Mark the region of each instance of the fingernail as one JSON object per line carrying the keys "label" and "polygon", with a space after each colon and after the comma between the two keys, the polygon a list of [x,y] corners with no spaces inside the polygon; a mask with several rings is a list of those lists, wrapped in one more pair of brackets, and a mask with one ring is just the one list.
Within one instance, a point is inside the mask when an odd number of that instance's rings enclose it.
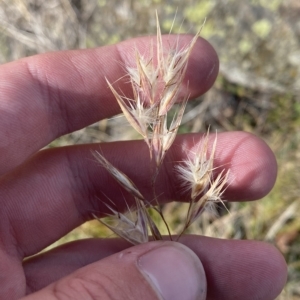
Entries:
{"label": "fingernail", "polygon": [[155,248],[140,257],[138,262],[139,268],[148,282],[149,282],[160,297],[165,300],[196,300],[194,299],[201,300],[206,298],[206,276],[202,264],[196,254],[184,245],[173,242],[166,242],[161,247]]}

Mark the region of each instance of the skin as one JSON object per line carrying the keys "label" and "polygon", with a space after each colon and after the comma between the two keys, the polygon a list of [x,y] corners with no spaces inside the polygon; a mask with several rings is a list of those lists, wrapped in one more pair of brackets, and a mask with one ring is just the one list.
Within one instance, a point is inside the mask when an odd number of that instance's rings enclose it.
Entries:
{"label": "skin", "polygon": [[[134,46],[142,53],[149,51],[150,38],[141,38],[95,49],[58,52],[34,56],[0,66],[0,209],[0,270],[6,270],[0,274],[0,299],[19,299],[27,294],[27,299],[41,299],[35,292],[45,287],[53,297],[47,298],[44,293],[42,299],[74,299],[67,293],[60,298],[52,291],[59,286],[63,290],[71,286],[70,282],[80,275],[86,283],[96,279],[95,269],[101,269],[101,275],[97,277],[109,299],[118,296],[112,285],[114,276],[132,277],[135,282],[135,293],[130,295],[131,299],[140,299],[143,289],[148,289],[149,299],[153,299],[153,291],[128,266],[118,275],[113,255],[130,246],[126,242],[116,239],[76,241],[25,261],[23,259],[37,253],[79,225],[91,218],[91,213],[96,212],[100,216],[106,213],[103,194],[111,198],[120,209],[124,208],[124,198],[128,196],[95,161],[90,150],[101,150],[105,157],[130,177],[146,197],[153,197],[150,180],[148,149],[142,141],[119,142],[97,145],[77,145],[40,151],[40,149],[61,135],[77,130],[104,118],[111,117],[121,111],[105,81],[105,77],[114,82],[124,76],[124,65],[134,65]],[[203,263],[208,282],[207,299],[274,299],[281,291],[285,283],[287,274],[286,265],[280,253],[272,246],[262,242],[221,240],[198,236],[184,236],[180,241],[194,251]],[[223,197],[229,201],[254,200],[266,195],[274,185],[277,169],[275,157],[267,145],[261,140],[251,134],[240,132],[219,133],[216,154],[216,164],[230,169],[229,186]],[[211,87],[218,73],[218,58],[213,48],[204,40],[199,38],[192,52],[185,80],[192,97],[203,94]],[[157,181],[156,191],[162,202],[175,199],[182,200],[185,196],[180,189],[171,162],[185,159],[187,149],[192,149],[195,140],[200,139],[201,134],[191,134],[178,137],[168,154]],[[125,78],[118,81],[118,88],[130,97],[130,88]],[[152,242],[138,247],[142,253],[154,247]],[[184,45],[192,37],[182,35],[178,41]],[[90,290],[90,298],[95,300],[100,290]],[[177,37],[164,37],[164,43],[174,42]],[[123,291],[130,293],[129,285],[123,285]],[[85,289],[79,289],[78,295]]]}

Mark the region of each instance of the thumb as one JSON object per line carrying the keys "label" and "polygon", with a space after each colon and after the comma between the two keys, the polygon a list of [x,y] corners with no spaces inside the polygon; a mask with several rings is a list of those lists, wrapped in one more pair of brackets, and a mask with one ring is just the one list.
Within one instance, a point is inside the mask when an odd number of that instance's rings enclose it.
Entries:
{"label": "thumb", "polygon": [[38,300],[42,299],[47,300],[70,299],[74,300],[85,299],[151,299],[180,300],[184,299],[189,300],[201,300],[206,298],[206,279],[203,267],[199,259],[194,252],[185,246],[179,243],[166,241],[157,241],[136,246],[129,248],[83,268],[35,293],[21,299],[24,300]]}

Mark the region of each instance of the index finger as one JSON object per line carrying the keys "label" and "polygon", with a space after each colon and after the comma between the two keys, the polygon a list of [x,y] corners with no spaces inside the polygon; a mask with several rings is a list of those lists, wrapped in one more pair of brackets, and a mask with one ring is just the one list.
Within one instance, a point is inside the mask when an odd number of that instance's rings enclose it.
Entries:
{"label": "index finger", "polygon": [[[38,55],[7,64],[0,67],[0,155],[0,169],[2,174],[10,170],[24,161],[32,154],[56,138],[62,135],[84,127],[106,117],[110,117],[120,112],[119,107],[107,85],[105,78],[106,76],[112,83],[125,76],[124,65],[134,65],[136,49],[143,54],[150,52],[151,36],[127,41],[114,45],[95,49],[70,51]],[[203,39],[199,38],[196,43],[191,54],[183,86],[189,89],[188,93],[193,97],[202,94],[210,88],[218,74],[218,59],[216,53],[210,44]],[[185,36],[173,36],[164,37],[164,43],[179,42],[180,46],[190,43],[191,37]],[[127,79],[123,78],[118,82],[118,86],[125,95],[130,94],[130,85],[126,84]]]}

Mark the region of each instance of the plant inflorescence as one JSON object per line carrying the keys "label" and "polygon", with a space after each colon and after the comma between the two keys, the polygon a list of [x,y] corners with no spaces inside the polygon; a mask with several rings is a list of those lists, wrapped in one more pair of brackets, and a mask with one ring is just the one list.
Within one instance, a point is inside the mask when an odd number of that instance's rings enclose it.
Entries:
{"label": "plant inflorescence", "polygon": [[[148,57],[144,56],[136,50],[135,57],[136,67],[126,67],[127,72],[133,93],[133,98],[131,99],[119,94],[107,79],[107,84],[114,95],[124,115],[130,124],[143,138],[148,147],[153,169],[151,181],[154,195],[155,195],[155,183],[166,154],[175,140],[184,112],[189,95],[182,97],[181,93],[183,80],[186,72],[189,57],[200,33],[199,31],[188,44],[182,47],[177,43],[173,46],[164,47],[159,24],[157,17],[157,29],[156,46],[152,45],[152,54]],[[213,174],[214,168],[213,164],[216,145],[216,137],[211,151],[208,156],[208,133],[202,139],[193,153],[187,153],[187,159],[174,167],[183,185],[189,192],[189,205],[183,230],[177,234],[179,238],[189,226],[198,219],[208,203],[220,202],[229,175],[223,171],[214,179]],[[106,204],[115,222],[111,223],[99,219],[99,221],[107,226],[116,234],[134,245],[146,242],[150,239],[161,240],[162,236],[158,227],[152,218],[149,209],[155,210],[159,215],[167,228],[171,239],[172,239],[169,228],[159,204],[156,196],[154,201],[150,201],[143,196],[135,184],[129,177],[114,166],[99,152],[95,152],[94,155],[98,161],[122,187],[130,193],[134,199],[134,206],[128,207],[127,213],[120,212],[112,205]],[[170,109],[177,105],[176,111],[171,122],[167,122]]]}

